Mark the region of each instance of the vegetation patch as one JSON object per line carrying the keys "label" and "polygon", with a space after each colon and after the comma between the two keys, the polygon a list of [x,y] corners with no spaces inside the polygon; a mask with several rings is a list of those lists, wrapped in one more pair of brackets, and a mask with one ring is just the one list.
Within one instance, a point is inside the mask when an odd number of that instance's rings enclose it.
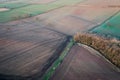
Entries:
{"label": "vegetation patch", "polygon": [[[1,19],[0,17],[0,22],[6,22],[14,20],[16,20],[28,17],[29,16],[25,16],[27,15],[31,15],[29,17],[39,15],[39,14],[47,12],[54,9],[62,7],[66,5],[72,5],[80,2],[83,0],[68,0],[70,1],[66,0],[59,0],[52,3],[46,4],[33,4],[25,6],[26,5],[23,6],[23,4],[19,5],[16,9],[15,6],[11,5],[8,6],[15,9],[5,12],[1,12],[0,15]],[[16,17],[18,18],[13,18]],[[21,5],[22,7],[20,7]],[[3,5],[2,6],[3,8]]]}
{"label": "vegetation patch", "polygon": [[5,4],[0,4],[0,8],[6,8],[13,9],[23,7],[29,5],[28,3],[3,3]]}
{"label": "vegetation patch", "polygon": [[63,50],[61,54],[58,58],[52,65],[48,71],[43,75],[42,80],[49,80],[50,78],[53,74],[59,65],[61,64],[65,57],[68,53],[74,44],[74,41],[71,37],[70,40],[67,44],[67,45],[64,50]]}
{"label": "vegetation patch", "polygon": [[120,68],[120,41],[115,39],[108,39],[98,36],[94,35],[96,34],[81,33],[77,33],[74,37],[74,40],[77,42],[79,42],[87,45],[97,50],[98,51],[108,59],[114,64]]}
{"label": "vegetation patch", "polygon": [[115,37],[119,39],[120,39],[120,30],[119,32],[120,28],[120,21],[119,23],[120,19],[120,12],[118,13],[110,19],[106,21],[104,21],[106,22],[101,25],[97,27],[90,31],[93,33],[94,33],[105,36],[106,37]]}

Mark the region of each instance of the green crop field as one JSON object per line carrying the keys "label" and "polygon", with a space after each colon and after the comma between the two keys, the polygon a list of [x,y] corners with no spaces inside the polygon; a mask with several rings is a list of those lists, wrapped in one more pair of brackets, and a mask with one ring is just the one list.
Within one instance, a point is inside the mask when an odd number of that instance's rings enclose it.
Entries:
{"label": "green crop field", "polygon": [[0,4],[0,8],[6,8],[13,9],[26,6],[30,4],[27,3],[3,3],[5,4]]}
{"label": "green crop field", "polygon": [[[77,3],[81,2],[83,0],[59,0],[51,3],[45,4],[31,4],[27,5],[29,4],[25,4],[21,3],[22,4],[16,3],[12,3],[8,4],[10,3],[0,4],[0,7],[5,7],[5,6],[11,10],[7,11],[0,12],[0,22],[6,22],[14,20],[16,20],[29,17],[41,14],[42,13],[44,13],[50,10],[52,10],[63,6],[76,4]],[[13,8],[15,9],[10,9]]]}
{"label": "green crop field", "polygon": [[95,33],[103,35],[109,35],[110,37],[114,37],[113,36],[119,39],[120,39],[120,13],[119,13],[113,17],[112,18],[101,25],[93,29],[92,32]]}

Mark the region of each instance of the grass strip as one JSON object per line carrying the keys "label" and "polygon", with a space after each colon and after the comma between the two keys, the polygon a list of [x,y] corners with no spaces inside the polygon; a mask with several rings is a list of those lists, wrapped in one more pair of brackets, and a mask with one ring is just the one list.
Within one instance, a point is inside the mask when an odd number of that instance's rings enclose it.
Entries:
{"label": "grass strip", "polygon": [[50,78],[53,74],[57,68],[61,63],[64,59],[67,54],[70,50],[74,44],[74,40],[71,38],[69,43],[68,43],[66,47],[62,53],[59,57],[53,64],[50,68],[45,74],[42,79],[43,80],[49,80]]}

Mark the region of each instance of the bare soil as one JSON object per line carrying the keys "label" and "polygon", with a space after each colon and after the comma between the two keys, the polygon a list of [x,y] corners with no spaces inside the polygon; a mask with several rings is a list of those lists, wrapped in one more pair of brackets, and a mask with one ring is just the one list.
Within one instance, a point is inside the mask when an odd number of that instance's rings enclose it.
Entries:
{"label": "bare soil", "polygon": [[91,51],[91,52],[84,48],[85,47],[75,45],[68,54],[63,62],[57,69],[54,74],[51,78],[50,80],[119,80],[120,78],[119,73],[120,75],[120,72],[118,72],[111,67],[114,65],[112,65],[108,62],[102,57]]}
{"label": "bare soil", "polygon": [[6,11],[10,10],[7,8],[0,8],[0,12]]}
{"label": "bare soil", "polygon": [[62,7],[62,8],[54,10],[49,12],[35,17],[36,18],[45,25],[50,26],[48,27],[56,30],[57,30],[66,34],[74,35],[76,32],[87,31],[92,28],[100,24],[113,15],[118,11],[120,10],[119,8],[113,7],[115,8],[111,7],[109,7],[107,6],[114,5],[115,7],[115,3],[117,6],[119,2],[120,4],[120,1],[116,0],[117,1],[106,1],[102,0],[96,1],[94,0],[90,1],[92,0],[88,0],[86,1],[82,1],[84,2],[75,5]]}
{"label": "bare soil", "polygon": [[[54,52],[66,39],[66,34],[69,35],[73,35],[77,32],[82,32],[87,31],[92,28],[98,25],[118,11],[120,10],[119,8],[114,7],[115,5],[120,5],[120,0],[86,0],[81,3],[74,5],[67,6],[69,5],[67,5],[61,8],[53,10],[43,14],[33,17],[20,20],[18,20],[6,23],[0,24],[0,73],[10,75],[30,76],[40,72],[45,64],[47,64],[46,61],[52,56]],[[99,56],[95,56],[93,55],[83,47],[74,46],[73,48],[62,64],[55,73],[52,78],[52,80],[80,80],[78,79],[85,80],[120,80],[119,73],[114,71],[111,67],[111,65],[102,58]],[[56,0],[42,0],[38,2],[42,4],[44,4],[55,1]],[[113,7],[108,7],[108,6],[113,5],[114,5]]]}
{"label": "bare soil", "polygon": [[41,74],[41,71],[49,58],[53,55],[56,50],[66,39],[66,35],[62,34],[52,30],[50,30],[41,25],[33,24],[27,21],[28,22],[24,21],[23,22],[17,21],[19,22],[14,22],[14,26],[12,23],[8,25],[1,25],[0,34],[0,74],[11,75],[17,75],[25,77],[27,76],[31,76],[37,73]]}

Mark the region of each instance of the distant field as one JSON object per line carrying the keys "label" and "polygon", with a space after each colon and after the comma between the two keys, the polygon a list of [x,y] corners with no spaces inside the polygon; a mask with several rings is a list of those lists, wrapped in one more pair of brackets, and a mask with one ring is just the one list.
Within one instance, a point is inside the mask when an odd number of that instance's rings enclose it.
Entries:
{"label": "distant field", "polygon": [[24,3],[3,3],[5,4],[0,4],[0,8],[4,8],[2,7],[12,9],[23,7],[28,5],[30,4]]}
{"label": "distant field", "polygon": [[120,13],[119,13],[113,17],[112,18],[101,25],[92,30],[93,33],[96,33],[101,35],[105,35],[106,36],[107,34],[107,37],[115,37],[119,39],[120,39],[120,21],[119,23],[120,19]]}
{"label": "distant field", "polygon": [[0,0],[0,3],[12,1],[17,1],[15,0]]}
{"label": "distant field", "polygon": [[54,9],[67,5],[70,5],[78,3],[83,0],[74,0],[76,1],[72,0],[67,1],[69,0],[59,0],[48,4],[32,4],[28,5],[26,2],[26,4],[24,3],[18,4],[20,3],[10,3],[0,4],[1,9],[3,7],[12,8],[12,9],[8,11],[0,12],[0,22],[6,22],[14,20],[16,20],[29,17],[37,15],[48,11]]}
{"label": "distant field", "polygon": [[55,0],[0,0],[0,3],[14,3],[21,2],[30,3],[39,2],[43,3],[41,2],[46,2],[57,1]]}

